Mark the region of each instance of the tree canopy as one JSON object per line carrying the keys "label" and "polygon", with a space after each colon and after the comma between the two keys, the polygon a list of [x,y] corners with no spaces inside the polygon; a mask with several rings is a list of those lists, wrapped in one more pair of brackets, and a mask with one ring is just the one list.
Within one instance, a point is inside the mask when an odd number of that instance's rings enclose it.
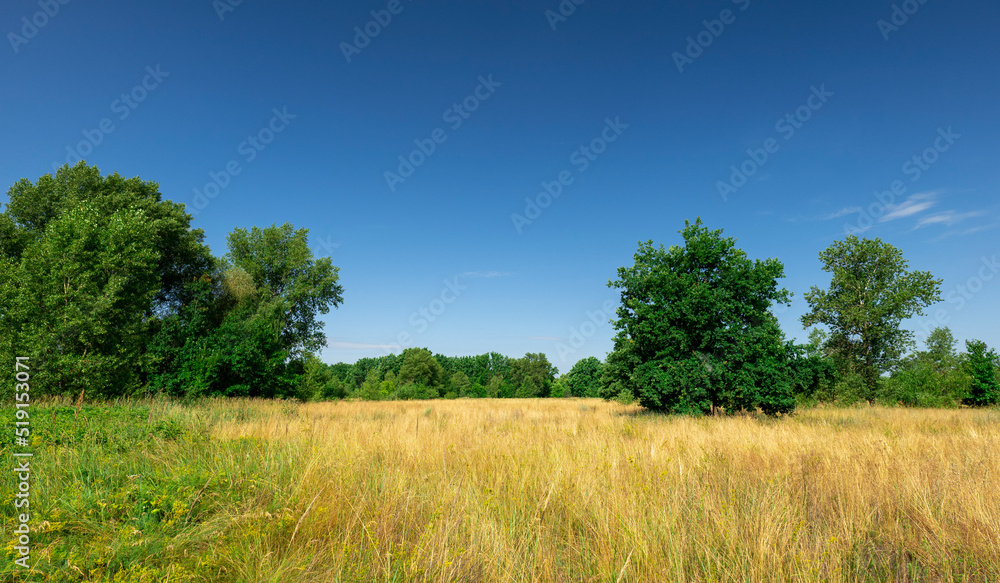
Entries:
{"label": "tree canopy", "polygon": [[337,271],[328,258],[313,259],[305,231],[288,225],[236,230],[229,237],[229,252],[223,259],[212,257],[200,229],[192,229],[183,205],[162,199],[157,183],[101,173],[83,162],[32,181],[21,179],[8,191],[9,201],[0,218],[0,326],[6,333],[0,344],[0,355],[27,354],[32,358],[33,377],[49,394],[105,396],[122,396],[142,389],[184,395],[293,395],[306,370],[305,360],[325,344],[318,316],[343,301]]}
{"label": "tree canopy", "polygon": [[628,389],[646,408],[681,413],[706,413],[716,406],[730,412],[761,409],[770,414],[790,411],[795,406],[789,387],[788,357],[777,322],[770,309],[775,302],[787,302],[791,294],[778,286],[777,279],[783,277],[783,265],[776,259],[752,260],[719,230],[708,230],[699,219],[694,223],[686,222],[682,232],[685,246],[654,247],[652,241],[640,243],[633,266],[618,269],[618,278],[607,285],[621,290],[621,306],[616,313],[614,349],[607,359],[603,396],[611,398]]}
{"label": "tree canopy", "polygon": [[827,325],[831,333],[827,344],[840,358],[842,365],[858,372],[866,385],[869,401],[874,397],[878,377],[893,366],[912,344],[913,333],[900,327],[902,320],[923,313],[922,308],[940,300],[940,281],[926,271],[910,271],[899,249],[878,239],[861,239],[853,234],[843,241],[837,241],[819,254],[825,271],[833,275],[827,291],[813,285],[805,296],[811,310],[801,318],[805,328],[817,324]]}

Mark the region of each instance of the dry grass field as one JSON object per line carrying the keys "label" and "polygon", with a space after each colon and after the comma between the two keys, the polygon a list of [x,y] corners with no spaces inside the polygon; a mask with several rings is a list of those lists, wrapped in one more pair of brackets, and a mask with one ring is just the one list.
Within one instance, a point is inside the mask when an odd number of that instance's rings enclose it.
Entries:
{"label": "dry grass field", "polygon": [[[193,438],[157,441],[147,452],[108,460],[106,505],[121,497],[124,510],[104,517],[80,518],[87,501],[72,493],[89,487],[85,473],[71,469],[85,463],[70,450],[50,449],[53,478],[39,477],[42,499],[61,500],[45,510],[63,520],[37,553],[57,564],[71,540],[95,540],[113,549],[98,569],[79,569],[79,580],[264,581],[492,581],[1000,581],[1000,411],[866,408],[801,410],[789,418],[725,417],[691,418],[651,415],[639,409],[590,399],[312,403],[221,401],[192,406],[155,403],[148,417],[200,428]],[[171,504],[163,504],[158,526],[165,533],[156,545],[137,523],[140,510],[127,508],[144,473],[186,484]],[[132,545],[160,562],[144,572],[116,559]]]}

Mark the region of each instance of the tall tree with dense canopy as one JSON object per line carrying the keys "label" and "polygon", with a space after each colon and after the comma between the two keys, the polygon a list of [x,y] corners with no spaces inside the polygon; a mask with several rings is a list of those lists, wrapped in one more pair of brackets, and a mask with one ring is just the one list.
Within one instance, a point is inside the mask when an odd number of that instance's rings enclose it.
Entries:
{"label": "tall tree with dense canopy", "polygon": [[770,309],[775,302],[788,302],[791,293],[778,287],[777,279],[783,277],[783,265],[776,259],[752,260],[719,230],[709,231],[699,219],[693,224],[687,221],[681,233],[686,245],[654,248],[652,241],[640,244],[633,266],[618,269],[618,278],[607,285],[621,290],[621,306],[616,313],[614,349],[607,359],[601,397],[612,398],[627,389],[648,409],[700,415],[720,406],[728,412],[760,409],[770,415],[789,411],[795,406],[789,387],[788,356],[778,324]]}
{"label": "tall tree with dense canopy", "polygon": [[46,392],[115,396],[134,390],[142,380],[138,374],[146,355],[147,328],[160,315],[177,311],[190,298],[185,295],[188,281],[204,272],[213,263],[201,230],[189,228],[191,216],[185,213],[183,205],[161,199],[157,183],[134,178],[125,179],[116,173],[102,178],[98,169],[81,162],[74,167],[64,166],[54,174],[46,174],[33,183],[23,178],[8,190],[9,201],[0,218],[0,327],[5,333],[0,352],[32,355],[36,379]]}
{"label": "tall tree with dense canopy", "polygon": [[152,343],[151,388],[177,394],[266,397],[298,395],[296,386],[305,371],[303,360],[323,345],[322,323],[315,316],[342,302],[337,270],[328,258],[314,259],[308,246],[307,231],[286,225],[251,230],[237,229],[229,236],[229,253],[219,262],[214,270],[188,285],[192,299],[178,313],[163,320]]}
{"label": "tall tree with dense canopy", "polygon": [[305,353],[321,350],[325,344],[325,337],[322,331],[323,324],[316,316],[328,313],[331,306],[336,307],[342,302],[343,287],[339,284],[339,268],[332,265],[330,258],[314,258],[308,244],[308,229],[294,229],[291,224],[286,223],[279,227],[273,225],[267,228],[235,229],[228,237],[229,252],[223,259],[228,266],[246,273],[255,288],[263,295],[262,301],[273,299],[281,303],[282,317],[281,334],[290,356],[296,358]]}
{"label": "tall tree with dense canopy", "polygon": [[838,354],[844,367],[858,372],[865,382],[868,401],[874,397],[879,376],[894,365],[912,343],[913,333],[899,328],[903,319],[923,314],[922,308],[940,300],[940,281],[926,271],[909,271],[907,262],[899,249],[878,239],[861,239],[852,234],[844,240],[835,242],[820,254],[823,270],[832,274],[831,286],[826,290],[813,286],[805,296],[811,310],[801,318],[805,328],[819,323],[826,325],[832,333],[827,345]]}

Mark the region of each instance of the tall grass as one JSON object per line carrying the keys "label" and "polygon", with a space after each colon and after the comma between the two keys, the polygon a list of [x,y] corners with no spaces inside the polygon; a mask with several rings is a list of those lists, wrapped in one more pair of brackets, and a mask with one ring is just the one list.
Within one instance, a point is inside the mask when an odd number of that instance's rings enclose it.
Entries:
{"label": "tall grass", "polygon": [[[191,407],[168,403],[121,405],[145,411],[147,435],[129,448],[82,440],[54,447],[39,443],[33,497],[40,504],[36,581],[49,580],[130,581],[374,581],[1000,581],[1000,413],[994,410],[810,409],[782,419],[747,417],[680,418],[647,414],[636,407],[591,400],[504,400],[415,402],[346,402],[302,404],[250,401],[208,401]],[[5,500],[4,537],[9,540],[13,516]],[[15,482],[4,475],[4,492]]]}

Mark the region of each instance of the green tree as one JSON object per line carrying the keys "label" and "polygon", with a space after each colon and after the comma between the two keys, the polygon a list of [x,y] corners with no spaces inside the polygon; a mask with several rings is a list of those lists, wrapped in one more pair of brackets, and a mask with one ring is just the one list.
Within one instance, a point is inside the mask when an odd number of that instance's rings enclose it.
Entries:
{"label": "green tree", "polygon": [[495,375],[490,378],[486,387],[485,388],[487,397],[492,398],[501,398],[507,396],[505,393],[505,384],[502,375]]}
{"label": "green tree", "polygon": [[442,367],[429,350],[422,348],[409,348],[403,351],[403,360],[398,377],[402,383],[414,383],[429,387],[437,387],[442,384],[443,373]]}
{"label": "green tree", "polygon": [[381,384],[382,376],[377,369],[371,369],[368,372],[364,381],[358,389],[350,395],[354,398],[364,400],[381,400],[385,398],[381,390]]}
{"label": "green tree", "polygon": [[511,378],[515,386],[515,398],[527,398],[548,397],[550,392],[552,383],[558,371],[554,366],[550,364],[545,355],[541,353],[528,353],[522,358],[510,360]]}
{"label": "green tree", "polygon": [[928,335],[925,341],[926,351],[924,356],[931,364],[937,373],[943,375],[957,367],[958,359],[955,348],[957,341],[948,327],[935,327]]}
{"label": "green tree", "polygon": [[618,279],[607,285],[622,290],[613,352],[608,356],[601,393],[606,399],[631,392],[643,406],[655,410],[694,414],[706,413],[716,406],[730,412],[761,409],[770,415],[789,411],[795,406],[789,387],[788,359],[781,332],[770,309],[774,302],[788,302],[790,293],[778,287],[777,279],[783,277],[783,265],[776,259],[751,261],[732,238],[723,238],[721,230],[709,231],[698,219],[694,224],[687,221],[681,233],[686,245],[654,248],[652,241],[640,243],[633,266],[618,269]]}
{"label": "green tree", "polygon": [[601,380],[604,366],[597,357],[587,357],[575,363],[565,378],[565,384],[571,395],[575,397],[600,397]]}
{"label": "green tree", "polygon": [[157,329],[159,316],[176,312],[191,299],[186,293],[189,283],[212,267],[212,258],[200,229],[192,229],[183,205],[161,199],[158,184],[136,178],[125,179],[116,173],[102,178],[98,169],[81,162],[72,168],[67,165],[33,183],[23,178],[8,190],[9,201],[0,218],[0,329],[6,331],[0,344],[0,356],[13,352],[35,355],[36,376],[51,393],[87,391],[92,395],[114,396],[133,391],[143,381],[142,370],[151,331]]}
{"label": "green tree", "polygon": [[831,286],[825,291],[813,285],[805,297],[811,310],[801,318],[805,328],[822,322],[832,331],[827,345],[836,352],[843,366],[860,374],[866,389],[865,396],[870,402],[874,397],[879,376],[894,365],[911,344],[913,333],[900,328],[901,320],[923,313],[922,308],[940,300],[940,280],[935,280],[929,271],[908,271],[908,264],[899,249],[878,239],[860,239],[852,234],[846,240],[835,242],[819,255],[824,271],[832,274]]}
{"label": "green tree", "polygon": [[968,393],[964,400],[965,404],[972,406],[987,406],[997,404],[1000,399],[1000,383],[997,372],[998,357],[995,351],[988,348],[984,342],[977,340],[971,340],[966,342],[968,357],[966,363],[966,369],[971,378],[971,385]]}
{"label": "green tree", "polygon": [[552,398],[563,398],[572,396],[568,388],[564,377],[558,377],[552,384],[549,396]]}
{"label": "green tree", "polygon": [[[211,267],[212,257],[204,241],[204,230],[190,228],[191,215],[184,212],[184,205],[163,199],[157,183],[136,178],[125,178],[116,173],[102,177],[98,168],[81,162],[72,167],[65,165],[54,174],[43,175],[35,184],[23,178],[8,190],[9,202],[5,212],[9,217],[9,221],[0,221],[0,240],[6,238],[7,252],[16,254],[30,242],[41,238],[50,222],[84,205],[101,217],[109,217],[120,209],[130,208],[144,213],[148,234],[148,241],[156,251],[158,287],[152,304],[145,309],[159,313],[177,309],[188,299],[184,293],[186,283],[206,272]],[[11,226],[15,226],[15,233],[8,232]]]}
{"label": "green tree", "polygon": [[282,336],[291,358],[296,358],[304,352],[316,352],[325,345],[325,337],[322,331],[323,323],[316,316],[328,313],[331,306],[338,307],[342,301],[343,288],[339,283],[339,268],[333,266],[329,258],[314,258],[308,244],[308,229],[296,229],[286,222],[281,227],[273,226],[262,229],[254,227],[249,231],[237,227],[228,237],[229,252],[224,258],[226,264],[245,271],[251,278],[255,287],[264,295],[264,299],[279,298],[282,305]]}
{"label": "green tree", "polygon": [[325,364],[312,354],[308,354],[302,361],[302,370],[299,376],[296,396],[301,400],[306,401],[326,399],[338,399],[344,397],[344,387],[342,382],[334,376],[330,367]]}
{"label": "green tree", "polygon": [[832,389],[836,380],[836,366],[832,359],[825,355],[818,345],[821,341],[819,335],[810,335],[810,343],[803,345],[797,345],[790,342],[786,344],[789,356],[791,375],[791,390],[798,398],[808,400],[815,399],[821,401],[829,401],[834,399]]}
{"label": "green tree", "polygon": [[450,376],[449,383],[449,389],[451,393],[454,393],[455,397],[470,397],[477,396],[472,393],[472,387],[468,376],[463,371],[457,371]]}
{"label": "green tree", "polygon": [[65,395],[88,392],[93,396],[115,396],[133,391],[137,388],[139,361],[143,358],[146,324],[142,317],[160,289],[156,268],[159,258],[150,221],[142,208],[127,207],[106,215],[84,202],[79,207],[62,210],[45,224],[45,232],[28,238],[19,261],[8,257],[7,271],[13,278],[3,283],[4,307],[0,317],[5,334],[14,339],[7,348],[31,357],[34,381],[46,392]]}
{"label": "green tree", "polygon": [[314,260],[308,248],[306,230],[295,230],[288,224],[281,227],[255,228],[250,232],[238,228],[229,238],[229,253],[212,271],[187,286],[190,299],[176,314],[164,317],[151,344],[150,389],[188,396],[203,395],[268,397],[297,396],[305,366],[302,361],[323,345],[322,324],[316,317],[342,301],[337,271],[327,259]]}

